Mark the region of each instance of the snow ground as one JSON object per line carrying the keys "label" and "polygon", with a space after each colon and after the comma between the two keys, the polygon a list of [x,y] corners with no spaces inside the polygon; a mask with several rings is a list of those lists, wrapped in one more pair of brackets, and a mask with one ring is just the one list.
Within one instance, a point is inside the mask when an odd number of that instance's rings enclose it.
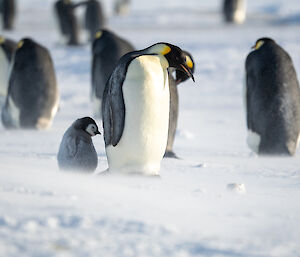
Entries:
{"label": "snow ground", "polygon": [[[89,100],[90,78],[90,45],[84,45],[78,48],[65,47],[58,44],[58,39],[51,12],[52,0],[19,0],[19,14],[16,31],[4,34],[18,41],[22,36],[30,36],[50,49],[56,67],[61,96],[61,108],[50,131],[8,131],[0,128],[0,256],[10,257],[29,256],[39,257],[58,256],[119,256],[158,257],[214,256],[300,256],[300,149],[294,158],[259,158],[252,155],[246,144],[246,129],[242,98],[242,89],[244,73],[244,60],[257,38],[264,36],[271,36],[286,49],[292,57],[297,71],[300,72],[300,5],[298,0],[274,0],[248,1],[248,21],[243,26],[228,26],[223,24],[218,12],[220,1],[185,1],[173,0],[133,1],[132,13],[126,17],[113,17],[111,10],[111,1],[104,1],[109,18],[109,27],[128,39],[139,49],[159,41],[165,41],[176,44],[192,53],[196,62],[195,85],[191,80],[180,86],[180,115],[175,150],[181,160],[166,159],[162,161],[161,178],[149,178],[66,174],[58,171],[56,159],[59,143],[66,128],[77,118],[92,114]],[[94,141],[99,157],[98,173],[107,168],[103,139],[97,136]],[[243,183],[246,188],[246,193],[238,193],[226,190],[229,183]]]}

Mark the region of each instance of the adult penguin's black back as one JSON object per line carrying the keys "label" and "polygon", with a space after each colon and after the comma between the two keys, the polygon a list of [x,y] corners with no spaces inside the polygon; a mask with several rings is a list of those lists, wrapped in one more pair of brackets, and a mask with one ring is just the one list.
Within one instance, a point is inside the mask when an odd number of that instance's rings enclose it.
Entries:
{"label": "adult penguin's black back", "polygon": [[14,26],[16,13],[16,5],[15,0],[0,0],[0,12],[2,16],[1,19],[2,19],[3,29],[8,30],[12,30]]}
{"label": "adult penguin's black back", "polygon": [[105,30],[99,30],[96,34],[92,47],[92,91],[91,95],[92,97],[93,107],[95,115],[101,118],[101,104],[104,90],[106,83],[117,64],[120,58],[126,53],[134,51],[134,47],[130,43],[108,30],[104,29]]}
{"label": "adult penguin's black back", "polygon": [[100,2],[96,0],[90,0],[86,2],[85,21],[85,27],[89,34],[91,42],[93,40],[96,33],[99,29],[103,28],[105,22],[105,18],[102,6]]}
{"label": "adult penguin's black back", "polygon": [[25,38],[19,42],[13,61],[9,81],[8,93],[6,99],[5,105],[2,112],[2,121],[4,126],[8,128],[31,128],[44,129],[50,126],[58,108],[59,99],[55,73],[53,63],[48,50],[35,42],[29,38]]}
{"label": "adult penguin's black back", "polygon": [[251,149],[259,154],[274,155],[294,155],[299,142],[300,124],[300,91],[297,76],[291,59],[288,53],[270,38],[260,38],[256,43],[254,51],[249,54],[246,60],[246,97],[247,119],[247,124],[249,132],[248,139],[248,144]]}
{"label": "adult penguin's black back", "polygon": [[58,23],[61,33],[65,38],[66,43],[69,45],[78,45],[79,43],[79,29],[77,20],[75,14],[75,5],[70,1],[72,0],[57,0],[54,7],[57,15]]}

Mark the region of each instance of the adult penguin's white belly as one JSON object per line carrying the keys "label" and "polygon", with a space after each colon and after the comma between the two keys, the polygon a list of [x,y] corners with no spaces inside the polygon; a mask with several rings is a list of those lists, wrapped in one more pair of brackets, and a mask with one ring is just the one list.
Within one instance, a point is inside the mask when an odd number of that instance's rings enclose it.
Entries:
{"label": "adult penguin's white belly", "polygon": [[160,163],[164,154],[167,142],[169,115],[169,88],[168,84],[167,63],[164,57],[160,57],[152,55],[145,55],[134,59],[130,64],[128,68],[125,80],[122,87],[125,106],[125,122],[123,134],[118,144],[114,148],[111,144],[106,148],[110,170],[114,171],[134,173],[142,173],[148,175],[157,175],[160,168]]}

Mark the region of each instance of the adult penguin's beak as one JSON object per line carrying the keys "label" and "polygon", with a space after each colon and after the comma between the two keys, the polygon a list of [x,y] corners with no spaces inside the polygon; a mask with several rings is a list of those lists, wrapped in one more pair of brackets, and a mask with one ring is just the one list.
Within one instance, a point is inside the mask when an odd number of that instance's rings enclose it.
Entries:
{"label": "adult penguin's beak", "polygon": [[193,80],[194,83],[195,81],[195,80],[191,70],[190,69],[185,63],[183,65],[182,63],[179,65],[181,69],[180,70],[182,71]]}

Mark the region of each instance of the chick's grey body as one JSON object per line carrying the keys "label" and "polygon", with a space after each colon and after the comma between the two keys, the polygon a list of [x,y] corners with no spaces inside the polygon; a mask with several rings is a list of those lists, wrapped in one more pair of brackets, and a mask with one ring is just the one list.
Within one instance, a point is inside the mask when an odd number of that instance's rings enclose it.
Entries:
{"label": "chick's grey body", "polygon": [[59,149],[57,157],[59,168],[63,170],[84,171],[89,171],[91,172],[95,170],[98,164],[98,159],[96,151],[93,144],[91,136],[85,131],[80,128],[80,119],[74,122],[67,130],[63,136]]}
{"label": "chick's grey body", "polygon": [[95,115],[101,118],[101,107],[105,86],[109,78],[117,64],[120,58],[124,55],[129,52],[134,51],[133,47],[130,43],[111,32],[107,30],[101,30],[99,32],[101,36],[95,39],[93,43],[92,52],[93,59],[92,60],[92,100],[93,102]]}
{"label": "chick's grey body", "polygon": [[2,114],[2,120],[5,127],[10,128],[34,128],[41,129],[48,128],[51,124],[58,107],[59,96],[58,91],[53,63],[48,50],[30,39],[23,39],[22,42],[23,45],[18,48],[15,54],[9,81],[9,85],[6,100]]}
{"label": "chick's grey body", "polygon": [[[264,43],[256,50],[250,53],[246,60],[246,86],[247,122],[248,128],[251,132],[260,137],[259,144],[254,151],[260,154],[279,155],[293,155],[296,151],[300,130],[300,91],[296,73],[291,59],[287,52],[272,40],[268,39],[263,39]],[[248,143],[251,148],[251,138],[248,138]]]}

